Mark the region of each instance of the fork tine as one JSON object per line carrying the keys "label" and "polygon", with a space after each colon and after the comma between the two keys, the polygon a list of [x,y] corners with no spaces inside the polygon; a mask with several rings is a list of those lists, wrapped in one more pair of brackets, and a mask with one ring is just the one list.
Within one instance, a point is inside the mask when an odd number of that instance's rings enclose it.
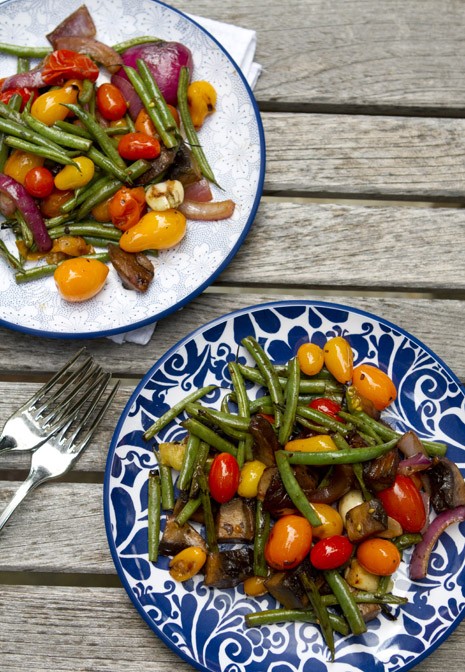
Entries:
{"label": "fork tine", "polygon": [[[83,385],[89,376],[96,367],[99,368],[94,362],[92,357],[87,357],[84,361],[61,385],[52,395],[45,399],[41,406],[35,407],[35,418],[37,419],[42,416],[45,411],[61,399],[60,404],[67,404],[79,391],[79,385]],[[64,399],[60,398],[68,392]]]}

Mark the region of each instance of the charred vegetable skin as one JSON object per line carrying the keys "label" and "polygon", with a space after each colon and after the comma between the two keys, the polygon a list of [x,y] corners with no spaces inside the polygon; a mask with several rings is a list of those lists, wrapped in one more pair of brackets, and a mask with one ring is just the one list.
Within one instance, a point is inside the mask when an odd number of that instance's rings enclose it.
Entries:
{"label": "charred vegetable skin", "polygon": [[[322,363],[311,376],[304,372],[314,365],[314,352],[302,352],[283,366],[273,365],[261,344],[249,336],[240,343],[253,363],[229,362],[230,386],[218,411],[200,401],[212,387],[192,393],[145,431],[147,441],[182,412],[188,416],[179,423],[187,430],[173,514],[168,514],[159,552],[176,556],[183,548],[204,548],[208,557],[200,572],[206,585],[212,588],[231,588],[243,582],[246,595],[258,596],[268,591],[282,607],[245,617],[249,627],[289,620],[317,622],[333,658],[336,650],[335,633],[359,635],[367,630],[366,623],[380,614],[382,604],[403,604],[406,600],[387,592],[387,581],[399,566],[403,550],[416,545],[410,570],[412,579],[425,577],[429,554],[443,528],[465,517],[465,485],[458,467],[445,457],[443,444],[423,442],[411,431],[402,436],[382,421],[375,405],[352,386],[351,373],[353,365],[348,340],[332,338],[325,350],[333,375]],[[417,474],[427,483],[432,506],[441,514],[426,532],[426,492],[420,493],[421,481],[410,476]],[[261,387],[261,398],[249,399],[249,380]],[[242,477],[247,480],[249,472],[259,474],[257,483],[241,482]],[[206,529],[201,537],[194,526],[199,524]],[[386,388],[394,399],[391,380]],[[173,444],[173,460],[180,446]]]}

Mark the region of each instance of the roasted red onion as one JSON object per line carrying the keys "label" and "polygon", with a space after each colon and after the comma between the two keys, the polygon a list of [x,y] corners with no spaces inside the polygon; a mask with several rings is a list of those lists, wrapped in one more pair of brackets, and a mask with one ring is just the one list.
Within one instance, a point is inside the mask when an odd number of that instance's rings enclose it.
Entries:
{"label": "roasted red onion", "polygon": [[401,461],[398,466],[398,473],[409,476],[413,473],[420,472],[425,470],[429,468],[433,460],[427,456],[423,453],[416,453],[416,454],[408,458]]}
{"label": "roasted red onion", "polygon": [[189,201],[202,202],[202,203],[211,201],[213,197],[209,182],[204,176],[201,179],[185,186],[184,191],[185,199]]}
{"label": "roasted red onion", "polygon": [[204,202],[196,202],[185,199],[178,209],[189,219],[203,221],[213,221],[225,219],[231,217],[235,208],[235,204],[232,200]]}
{"label": "roasted red onion", "polygon": [[85,5],[81,5],[78,9],[68,16],[46,36],[48,40],[55,49],[56,47],[56,40],[64,36],[94,37],[96,34],[96,27],[88,9]]}
{"label": "roasted red onion", "polygon": [[415,546],[410,563],[409,573],[411,580],[420,580],[426,577],[431,553],[437,541],[444,530],[453,523],[465,521],[465,506],[460,506],[440,513],[431,523],[424,534],[422,541]]}
{"label": "roasted red onion", "polygon": [[423,445],[420,440],[418,436],[412,430],[408,430],[399,440],[397,446],[400,451],[407,457],[412,457],[418,453],[422,453],[426,454]]}
{"label": "roasted red onion", "polygon": [[111,83],[115,85],[122,93],[128,105],[128,111],[132,120],[135,121],[140,111],[143,107],[142,101],[129,81],[118,74],[113,74],[111,78]]}
{"label": "roasted red onion", "polygon": [[10,198],[14,203],[16,207],[22,214],[26,222],[30,229],[39,251],[46,252],[50,250],[52,246],[52,241],[50,237],[37,204],[22,185],[11,177],[4,174],[0,173],[0,191]]}
{"label": "roasted red onion", "polygon": [[5,78],[1,86],[1,91],[13,88],[29,88],[33,89],[42,87],[46,85],[42,77],[42,65],[40,65],[29,71],[15,74],[9,77]]}

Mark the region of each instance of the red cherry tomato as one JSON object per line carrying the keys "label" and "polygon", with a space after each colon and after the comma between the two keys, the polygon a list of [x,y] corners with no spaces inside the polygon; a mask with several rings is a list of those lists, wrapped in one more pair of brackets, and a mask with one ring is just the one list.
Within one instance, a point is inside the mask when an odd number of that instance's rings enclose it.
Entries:
{"label": "red cherry tomato", "polygon": [[87,56],[68,49],[61,49],[52,52],[45,58],[42,70],[42,77],[45,83],[49,85],[62,84],[64,81],[72,79],[96,81],[99,75],[99,69],[95,62]]}
{"label": "red cherry tomato", "polygon": [[235,457],[228,453],[219,453],[214,459],[210,469],[208,482],[211,496],[216,501],[223,504],[233,498],[236,493],[239,484],[240,476],[240,470],[239,465]]}
{"label": "red cherry tomato", "polygon": [[32,95],[34,101],[37,96],[37,89],[26,87],[16,87],[14,88],[8,89],[0,93],[0,102],[7,104],[13,95],[17,94],[21,96],[22,100],[20,111],[22,111]]}
{"label": "red cherry tomato", "polygon": [[412,533],[417,533],[421,531],[426,522],[426,513],[422,497],[411,478],[400,474],[397,475],[393,485],[377,493],[377,497],[381,500],[387,515],[398,521],[405,532]]}
{"label": "red cherry tomato", "polygon": [[310,562],[316,569],[325,570],[334,569],[343,565],[350,559],[353,549],[353,545],[346,536],[339,535],[335,535],[321,539],[313,546],[310,552]]}
{"label": "red cherry tomato", "polygon": [[98,88],[96,94],[96,104],[99,112],[106,120],[113,121],[119,120],[126,114],[128,107],[125,98],[119,89],[114,85],[110,83],[103,83]]}
{"label": "red cherry tomato", "polygon": [[36,198],[45,198],[53,192],[54,188],[54,177],[50,170],[43,166],[39,166],[30,169],[25,176],[24,186],[30,195]]}
{"label": "red cherry tomato", "polygon": [[272,528],[265,545],[264,553],[267,564],[274,569],[279,570],[292,569],[302,562],[307,555],[310,549],[312,540],[312,528],[307,519],[300,515],[294,514],[288,514],[278,519]]}
{"label": "red cherry tomato", "polygon": [[318,410],[339,421],[344,421],[336,415],[341,411],[341,406],[336,402],[328,398],[318,398],[310,401],[309,407]]}
{"label": "red cherry tomato", "polygon": [[153,159],[159,156],[161,150],[159,141],[154,137],[142,132],[131,132],[121,136],[118,146],[118,151],[121,157],[128,160],[149,159]]}
{"label": "red cherry tomato", "polygon": [[108,211],[112,222],[115,227],[123,231],[126,231],[137,223],[141,218],[146,206],[145,195],[145,191],[143,187],[127,188],[129,187],[121,187],[114,195],[111,199],[108,206]]}

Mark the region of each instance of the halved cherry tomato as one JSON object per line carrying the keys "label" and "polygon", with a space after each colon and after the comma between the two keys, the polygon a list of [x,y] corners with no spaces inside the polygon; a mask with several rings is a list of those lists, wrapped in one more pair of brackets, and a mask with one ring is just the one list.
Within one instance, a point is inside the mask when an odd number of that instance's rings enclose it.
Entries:
{"label": "halved cherry tomato", "polygon": [[337,336],[328,340],[324,347],[324,360],[326,367],[339,383],[346,384],[352,378],[353,366],[353,353],[349,343],[343,336]]}
{"label": "halved cherry tomato", "polygon": [[37,166],[29,170],[25,176],[24,185],[30,195],[36,198],[44,198],[50,195],[54,188],[54,177],[50,170],[43,166]]}
{"label": "halved cherry tomato", "polygon": [[0,93],[0,101],[7,104],[13,95],[17,94],[21,96],[22,100],[20,111],[22,111],[32,95],[32,101],[37,97],[37,89],[32,88],[28,87],[16,87],[14,88],[8,89]]}
{"label": "halved cherry tomato", "polygon": [[310,552],[310,562],[316,569],[323,570],[327,570],[334,569],[343,565],[350,559],[353,549],[353,545],[348,538],[342,535],[335,535],[319,540],[312,548]]}
{"label": "halved cherry tomato", "polygon": [[143,107],[138,114],[134,123],[135,131],[143,133],[147,135],[157,137],[157,132],[154,124],[147,112]]}
{"label": "halved cherry tomato", "polygon": [[288,514],[278,519],[272,528],[265,545],[264,553],[267,564],[274,569],[279,570],[291,569],[300,564],[310,551],[312,539],[312,528],[307,519],[302,516],[295,514]]}
{"label": "halved cherry tomato", "polygon": [[45,58],[42,70],[42,77],[45,83],[49,85],[61,84],[66,80],[76,78],[74,79],[96,81],[99,75],[99,69],[95,62],[87,56],[68,49],[62,49],[54,51]]}
{"label": "halved cherry tomato", "polygon": [[383,371],[377,367],[371,364],[360,364],[354,368],[352,384],[361,396],[371,401],[377,410],[381,411],[396,399],[397,395],[396,387],[390,377]]}
{"label": "halved cherry tomato", "polygon": [[337,414],[341,411],[341,406],[336,402],[328,398],[318,398],[310,401],[309,407],[318,410],[339,421],[343,422],[342,418],[339,418]]}
{"label": "halved cherry tomato", "polygon": [[52,218],[63,214],[61,208],[69,199],[73,197],[74,193],[72,190],[62,191],[54,189],[51,194],[40,201],[40,209],[43,216],[47,218]]}
{"label": "halved cherry tomato", "polygon": [[128,160],[149,159],[153,159],[159,156],[161,150],[159,141],[154,137],[142,132],[131,132],[121,136],[118,145],[118,151],[121,157]]}
{"label": "halved cherry tomato", "polygon": [[235,457],[228,453],[224,452],[218,454],[213,461],[209,473],[208,482],[211,496],[216,501],[220,503],[224,503],[232,499],[236,493],[239,484],[240,476],[240,470],[239,465]]}
{"label": "halved cherry tomato", "polygon": [[398,474],[393,485],[377,493],[377,497],[380,499],[387,514],[399,523],[405,532],[412,533],[420,533],[426,522],[426,512],[422,497],[410,477]]}
{"label": "halved cherry tomato", "polygon": [[126,114],[128,107],[126,100],[120,90],[114,85],[110,83],[103,83],[97,88],[96,97],[96,104],[99,111],[102,116],[109,121],[113,121],[121,119]]}
{"label": "halved cherry tomato", "polygon": [[135,187],[133,188],[123,187],[114,194],[109,203],[108,210],[112,222],[115,227],[123,231],[126,231],[139,222],[146,206],[145,195],[145,191],[143,187]]}
{"label": "halved cherry tomato", "polygon": [[307,375],[315,375],[319,373],[323,367],[324,363],[324,352],[316,343],[304,343],[298,348],[297,357],[301,371]]}
{"label": "halved cherry tomato", "polygon": [[401,559],[399,551],[395,545],[390,541],[386,539],[376,538],[371,538],[362,542],[357,549],[357,559],[364,569],[373,574],[380,576],[389,576],[396,571],[399,566]]}

